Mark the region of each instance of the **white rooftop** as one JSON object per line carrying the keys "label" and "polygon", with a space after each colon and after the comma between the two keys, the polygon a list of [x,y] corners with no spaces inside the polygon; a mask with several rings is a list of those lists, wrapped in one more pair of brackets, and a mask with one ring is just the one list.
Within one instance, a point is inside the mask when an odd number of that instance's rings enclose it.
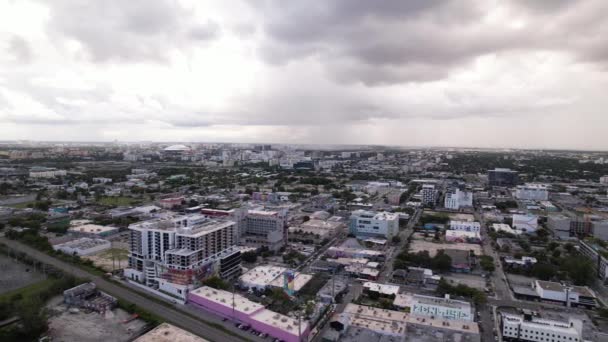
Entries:
{"label": "white rooftop", "polygon": [[163,323],[145,334],[133,341],[136,342],[179,342],[209,342],[209,341],[201,337],[195,335],[187,331],[177,327],[168,323]]}
{"label": "white rooftop", "polygon": [[275,312],[270,310],[264,309],[250,317],[255,320],[277,328],[287,332],[293,335],[298,335],[299,331],[304,332],[307,328],[307,322],[303,319],[299,328],[298,327],[298,320]]}
{"label": "white rooftop", "polygon": [[119,228],[106,226],[91,224],[83,224],[85,225],[80,225],[75,227],[69,228],[69,231],[74,232],[84,233],[91,234],[99,234],[110,231],[117,230]]}
{"label": "white rooftop", "polygon": [[251,284],[255,284],[259,286],[267,286],[271,284],[275,279],[283,274],[288,269],[284,267],[266,265],[257,266],[241,276],[239,280],[245,283]]}
{"label": "white rooftop", "polygon": [[[231,292],[220,290],[205,286],[190,291],[190,295],[195,295],[206,299],[221,305],[233,308],[233,295]],[[236,311],[249,315],[259,310],[264,308],[264,306],[254,302],[238,294],[234,294],[234,307]]]}
{"label": "white rooftop", "polygon": [[396,295],[399,291],[399,286],[386,284],[382,284],[373,282],[365,282],[363,285],[364,288],[370,291],[372,291],[387,295]]}

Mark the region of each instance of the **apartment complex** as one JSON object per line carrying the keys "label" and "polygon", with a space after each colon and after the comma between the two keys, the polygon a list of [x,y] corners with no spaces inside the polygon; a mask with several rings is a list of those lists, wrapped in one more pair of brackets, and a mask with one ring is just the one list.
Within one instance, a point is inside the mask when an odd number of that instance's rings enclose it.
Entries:
{"label": "apartment complex", "polygon": [[395,213],[366,211],[364,210],[357,210],[352,212],[350,218],[349,229],[350,233],[358,237],[380,237],[389,239],[398,234],[399,230],[399,215]]}
{"label": "apartment complex", "polygon": [[235,225],[233,221],[216,220],[207,218],[202,215],[195,214],[170,218],[145,221],[130,225],[130,245],[129,266],[124,272],[125,277],[132,281],[170,296],[185,300],[189,291],[200,285],[202,280],[217,273],[221,278],[234,278],[240,274],[240,251],[235,248]]}

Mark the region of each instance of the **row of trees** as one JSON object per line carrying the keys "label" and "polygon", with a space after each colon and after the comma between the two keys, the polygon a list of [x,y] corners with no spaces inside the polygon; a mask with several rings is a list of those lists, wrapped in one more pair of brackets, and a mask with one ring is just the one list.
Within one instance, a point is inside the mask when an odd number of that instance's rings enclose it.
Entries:
{"label": "row of trees", "polygon": [[396,259],[394,262],[394,269],[407,269],[408,266],[430,268],[442,272],[449,271],[451,268],[452,260],[450,256],[446,254],[443,250],[439,250],[435,256],[431,258],[428,251],[422,251],[415,253],[409,253],[408,251],[404,251],[397,255]]}

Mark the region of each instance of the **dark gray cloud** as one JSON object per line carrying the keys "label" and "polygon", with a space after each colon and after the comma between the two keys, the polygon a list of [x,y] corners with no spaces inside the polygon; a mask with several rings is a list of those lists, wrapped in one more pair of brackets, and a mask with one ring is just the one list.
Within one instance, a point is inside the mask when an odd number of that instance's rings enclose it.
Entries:
{"label": "dark gray cloud", "polygon": [[219,34],[219,25],[211,21],[196,23],[187,9],[180,7],[178,2],[170,0],[149,1],[145,0],[130,0],[126,1],[116,0],[84,2],[76,0],[60,0],[44,3],[50,6],[51,16],[49,24],[49,33],[53,36],[75,39],[83,45],[92,59],[97,62],[115,61],[133,61],[144,60],[163,61],[172,48],[183,46],[193,41],[212,40]]}
{"label": "dark gray cloud", "polygon": [[259,51],[268,63],[285,64],[292,60],[314,56],[327,66],[328,73],[335,79],[372,85],[437,80],[447,77],[455,68],[465,66],[479,56],[507,51],[565,51],[583,60],[604,62],[606,41],[608,30],[604,15],[608,9],[603,1],[522,1],[501,4],[509,14],[525,23],[525,28],[516,29],[508,26],[509,22],[491,23],[485,18],[494,9],[489,1],[413,1],[387,0],[379,1],[336,1],[302,2],[269,1],[263,2],[251,1],[252,6],[263,15],[263,25],[266,38]]}

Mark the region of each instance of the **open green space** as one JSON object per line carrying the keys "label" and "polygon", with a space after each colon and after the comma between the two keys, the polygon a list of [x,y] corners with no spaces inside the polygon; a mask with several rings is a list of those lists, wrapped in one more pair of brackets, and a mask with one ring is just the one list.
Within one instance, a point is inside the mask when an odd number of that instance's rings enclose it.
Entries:
{"label": "open green space", "polygon": [[140,200],[128,197],[102,197],[96,202],[99,204],[109,206],[128,206],[140,203]]}

